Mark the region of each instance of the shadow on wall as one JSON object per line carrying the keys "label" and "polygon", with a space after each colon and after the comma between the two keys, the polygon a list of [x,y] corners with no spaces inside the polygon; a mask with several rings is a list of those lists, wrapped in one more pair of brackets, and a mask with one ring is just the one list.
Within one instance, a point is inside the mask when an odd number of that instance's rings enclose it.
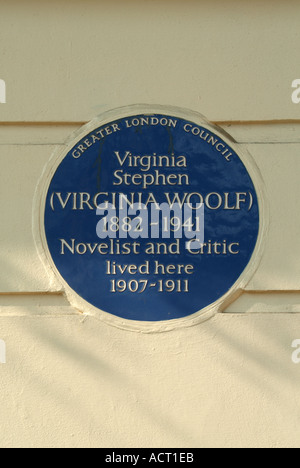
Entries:
{"label": "shadow on wall", "polygon": [[[147,359],[139,369],[140,374],[133,370],[136,353],[141,354],[140,346],[135,347],[132,333],[110,328],[93,318],[73,317],[74,321],[66,323],[66,317],[44,317],[45,320],[34,320],[28,315],[20,325],[20,334],[26,336],[26,343],[32,343],[33,348],[26,358],[26,350],[23,350],[21,358],[15,353],[13,357],[14,361],[22,360],[25,369],[28,388],[38,399],[43,395],[48,395],[40,401],[39,410],[42,414],[46,411],[50,400],[54,408],[60,408],[62,413],[60,417],[68,423],[80,427],[83,434],[105,432],[105,446],[139,446],[139,426],[152,428],[153,433],[149,430],[149,446],[157,445],[159,448],[161,439],[155,433],[169,434],[169,439],[180,445],[180,440],[190,445],[197,445],[196,438],[177,421],[168,409],[174,405],[174,401],[160,400],[152,397],[151,388],[156,387],[155,379],[147,377]],[[111,340],[110,335],[115,335],[114,330],[117,335],[125,333],[125,341],[116,337]],[[101,446],[102,437],[96,438],[91,445]],[[121,340],[127,351],[120,349]],[[103,334],[103,327],[107,329]],[[43,418],[47,417],[44,413]]]}
{"label": "shadow on wall", "polygon": [[[209,445],[209,434],[214,434],[216,444],[230,446],[230,438],[244,447],[246,438],[261,437],[262,444],[279,425],[278,421],[285,419],[296,427],[300,416],[299,383],[299,367],[292,363],[292,342],[300,336],[300,315],[287,313],[219,314],[211,320],[193,327],[160,334],[140,334],[117,329],[90,317],[64,315],[65,300],[46,295],[0,295],[0,336],[9,344],[9,365],[4,367],[12,376],[13,388],[9,390],[34,419],[51,421],[49,432],[54,430],[54,416],[60,420],[60,431],[53,435],[60,447],[70,425],[80,429],[72,443],[76,446],[144,446],[147,439],[149,447],[205,447]],[[45,439],[45,427],[34,426],[40,437]],[[231,431],[229,440],[220,424]],[[30,417],[24,425],[33,423]],[[11,307],[13,319],[7,311]],[[18,317],[18,310],[26,317]],[[261,422],[262,427],[257,427],[257,420]],[[52,309],[57,309],[58,313],[53,315]],[[1,336],[8,329],[10,333]],[[38,308],[41,316],[36,316]],[[246,431],[241,429],[244,424]]]}
{"label": "shadow on wall", "polygon": [[[39,401],[38,410],[46,419],[49,405],[59,410],[59,418],[74,426],[82,428],[82,434],[90,435],[90,445],[122,446],[139,446],[139,439],[144,447],[147,433],[148,446],[204,447],[208,445],[208,434],[215,433],[215,441],[225,445],[229,443],[221,423],[226,427],[237,421],[231,437],[242,445],[247,438],[261,434],[261,444],[272,434],[274,421],[281,417],[291,421],[291,427],[300,417],[298,392],[299,384],[298,367],[291,362],[291,345],[298,326],[300,335],[300,315],[283,314],[239,315],[220,314],[213,319],[194,327],[161,334],[143,335],[113,328],[93,318],[73,317],[46,317],[35,320],[30,316],[18,323],[20,337],[24,336],[25,347],[18,349],[22,356],[14,355],[14,360],[22,359],[26,376],[28,390]],[[85,435],[81,435],[75,444],[86,443]],[[254,415],[261,420],[262,427],[256,427]],[[246,422],[248,430],[241,432],[241,428]],[[26,357],[26,348],[29,344],[32,348]]]}

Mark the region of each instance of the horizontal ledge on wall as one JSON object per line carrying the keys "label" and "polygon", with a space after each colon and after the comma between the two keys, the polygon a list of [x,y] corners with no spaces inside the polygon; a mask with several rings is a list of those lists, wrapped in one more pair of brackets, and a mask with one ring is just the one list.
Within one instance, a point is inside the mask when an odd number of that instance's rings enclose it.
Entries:
{"label": "horizontal ledge on wall", "polygon": [[300,124],[300,119],[275,119],[271,120],[241,120],[215,121],[211,122],[216,125],[223,126],[231,126],[229,125],[238,126],[243,126],[261,125],[259,126],[266,125],[283,125]]}
{"label": "horizontal ledge on wall", "polygon": [[[72,134],[87,122],[0,122],[0,145],[63,145]],[[211,122],[222,128],[238,142],[246,144],[263,143],[300,143],[300,120],[275,120],[273,121],[233,121]]]}
{"label": "horizontal ledge on wall", "polygon": [[8,293],[6,294],[0,294],[0,316],[19,316],[54,315],[58,316],[63,315],[79,315],[79,311],[71,307],[67,299],[63,294],[51,293],[18,293],[16,294]]}
{"label": "horizontal ledge on wall", "polygon": [[[72,307],[64,294],[50,293],[8,293],[6,294],[0,294],[0,316],[55,315],[83,315],[80,312]],[[300,313],[300,291],[253,291],[249,292],[244,292],[232,303],[226,307],[223,313],[227,314],[276,313],[280,314],[291,313],[295,314]]]}
{"label": "horizontal ledge on wall", "polygon": [[260,291],[252,291],[250,292],[243,292],[241,296],[228,306],[224,311],[224,313],[238,314],[249,313],[300,313],[300,291],[268,291],[264,292]]}
{"label": "horizontal ledge on wall", "polygon": [[[274,119],[270,120],[222,120],[220,121],[216,120],[212,120],[211,123],[221,126],[234,125],[264,125],[293,124],[300,124],[300,119]],[[82,126],[88,123],[88,121],[0,121],[0,126],[63,126]]]}
{"label": "horizontal ledge on wall", "polygon": [[81,122],[55,121],[11,121],[1,122],[0,120],[0,127],[21,127],[49,127],[47,126],[62,127],[71,126],[76,127],[86,125],[84,124],[89,123],[85,121]]}

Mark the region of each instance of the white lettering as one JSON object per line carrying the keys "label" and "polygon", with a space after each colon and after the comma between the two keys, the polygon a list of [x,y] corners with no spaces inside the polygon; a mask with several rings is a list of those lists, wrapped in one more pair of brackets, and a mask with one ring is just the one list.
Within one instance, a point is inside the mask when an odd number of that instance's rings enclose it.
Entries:
{"label": "white lettering", "polygon": [[6,343],[2,340],[0,340],[0,363],[2,364],[6,364]]}
{"label": "white lettering", "polygon": [[294,92],[292,94],[292,102],[295,104],[299,104],[300,102],[300,79],[295,79],[292,84],[292,88],[296,88]]}
{"label": "white lettering", "polygon": [[6,102],[6,84],[4,80],[0,79],[0,103],[5,104]]}
{"label": "white lettering", "polygon": [[295,339],[292,344],[292,348],[298,348],[292,354],[292,360],[294,364],[299,364],[300,362],[300,339]]}

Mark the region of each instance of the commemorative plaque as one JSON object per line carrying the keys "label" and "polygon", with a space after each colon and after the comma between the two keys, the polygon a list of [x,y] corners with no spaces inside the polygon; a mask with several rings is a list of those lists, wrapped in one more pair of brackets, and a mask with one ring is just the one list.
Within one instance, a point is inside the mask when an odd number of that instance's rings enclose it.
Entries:
{"label": "commemorative plaque", "polygon": [[109,113],[87,125],[60,154],[55,156],[43,181],[43,193],[40,199],[41,211],[40,224],[43,246],[47,258],[70,298],[82,311],[139,322],[154,322],[169,321],[198,316],[215,308],[234,291],[243,286],[256,265],[261,233],[262,202],[257,185],[257,174],[249,159],[231,139],[198,115],[174,108],[167,110],[136,107]]}

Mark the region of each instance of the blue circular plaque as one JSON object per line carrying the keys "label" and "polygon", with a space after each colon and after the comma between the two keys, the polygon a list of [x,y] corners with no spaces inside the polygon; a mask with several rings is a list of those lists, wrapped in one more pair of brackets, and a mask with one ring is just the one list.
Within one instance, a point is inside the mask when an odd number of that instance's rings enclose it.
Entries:
{"label": "blue circular plaque", "polygon": [[240,286],[239,282],[253,261],[260,233],[260,200],[250,172],[250,166],[232,141],[217,129],[193,114],[188,115],[178,111],[166,112],[159,108],[159,112],[129,112],[115,118],[107,118],[86,128],[58,158],[50,173],[42,205],[42,226],[47,254],[55,270],[68,290],[95,312],[99,311],[124,319],[145,322],[168,321],[193,316],[217,304],[233,290]]}

